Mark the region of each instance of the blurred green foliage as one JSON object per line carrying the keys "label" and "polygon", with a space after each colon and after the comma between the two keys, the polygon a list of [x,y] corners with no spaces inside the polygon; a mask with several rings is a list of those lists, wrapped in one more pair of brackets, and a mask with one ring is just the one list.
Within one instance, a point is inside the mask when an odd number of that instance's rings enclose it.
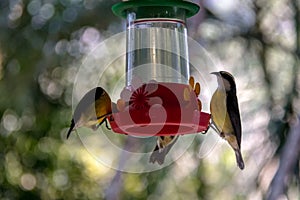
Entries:
{"label": "blurred green foliage", "polygon": [[[74,134],[69,141],[65,141],[65,134],[70,121],[72,100],[72,86],[81,59],[98,43],[115,34],[124,30],[124,23],[111,13],[111,6],[119,1],[81,0],[0,0],[0,112],[1,116],[0,133],[0,199],[104,199],[109,190],[116,192],[115,196],[124,199],[225,199],[263,199],[278,165],[278,156],[288,134],[290,126],[300,111],[299,92],[300,88],[299,75],[299,18],[299,11],[292,1],[227,1],[220,3],[216,1],[201,1],[202,10],[199,15],[188,20],[190,35],[221,61],[226,70],[233,72],[236,76],[244,129],[243,147],[246,163],[246,171],[240,172],[235,166],[235,161],[229,148],[225,145],[218,147],[213,156],[201,160],[194,154],[186,153],[183,159],[161,170],[142,174],[121,173],[102,165],[89,154]],[[288,194],[291,199],[300,197],[296,184],[292,181]],[[201,142],[197,138],[193,144],[194,152],[199,149]],[[299,170],[295,169],[295,177],[299,177]],[[119,182],[116,187],[113,180]]]}

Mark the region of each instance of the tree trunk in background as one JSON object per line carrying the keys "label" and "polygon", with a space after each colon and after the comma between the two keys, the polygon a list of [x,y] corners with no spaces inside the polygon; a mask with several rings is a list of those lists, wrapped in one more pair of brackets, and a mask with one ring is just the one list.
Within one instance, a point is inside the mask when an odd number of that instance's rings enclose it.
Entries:
{"label": "tree trunk in background", "polygon": [[289,184],[294,169],[297,164],[300,154],[300,116],[298,116],[298,118],[297,122],[293,127],[292,125],[291,130],[289,134],[282,153],[280,157],[280,164],[278,169],[272,181],[268,194],[268,200],[275,200],[279,199],[285,195],[287,191],[287,187]]}

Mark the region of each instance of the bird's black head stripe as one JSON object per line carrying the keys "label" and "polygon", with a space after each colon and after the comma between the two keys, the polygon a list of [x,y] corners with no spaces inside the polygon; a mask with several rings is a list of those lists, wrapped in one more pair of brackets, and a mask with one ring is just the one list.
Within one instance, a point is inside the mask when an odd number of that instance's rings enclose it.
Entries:
{"label": "bird's black head stripe", "polygon": [[221,77],[225,79],[230,83],[231,89],[235,90],[234,91],[236,90],[236,86],[234,78],[230,73],[223,71],[218,72],[220,73]]}

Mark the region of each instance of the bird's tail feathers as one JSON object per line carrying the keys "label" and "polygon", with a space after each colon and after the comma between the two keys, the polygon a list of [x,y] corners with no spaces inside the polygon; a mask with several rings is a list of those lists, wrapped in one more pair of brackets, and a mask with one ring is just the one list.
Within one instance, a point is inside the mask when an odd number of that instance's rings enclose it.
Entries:
{"label": "bird's tail feathers", "polygon": [[150,163],[154,163],[156,162],[160,165],[162,165],[164,162],[164,158],[165,160],[166,152],[164,148],[162,151],[159,151],[158,147],[157,150],[154,150],[150,157],[149,161]]}
{"label": "bird's tail feathers", "polygon": [[237,149],[233,150],[235,151],[236,159],[237,164],[240,169],[243,170],[245,166],[244,163],[242,155],[240,150]]}
{"label": "bird's tail feathers", "polygon": [[75,122],[74,119],[72,119],[70,127],[67,134],[67,139],[68,139],[75,126]]}

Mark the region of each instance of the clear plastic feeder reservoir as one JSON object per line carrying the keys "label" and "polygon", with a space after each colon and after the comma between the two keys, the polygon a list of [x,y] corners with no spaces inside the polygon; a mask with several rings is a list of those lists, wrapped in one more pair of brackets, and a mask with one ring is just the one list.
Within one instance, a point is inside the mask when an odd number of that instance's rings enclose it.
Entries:
{"label": "clear plastic feeder reservoir", "polygon": [[201,113],[201,102],[198,98],[199,93],[196,92],[194,81],[190,79],[186,22],[186,18],[195,14],[199,11],[199,6],[190,2],[178,0],[132,0],[119,3],[113,6],[113,10],[116,15],[123,17],[127,19],[127,43],[126,66],[126,85],[117,103],[118,112],[114,113],[113,117],[110,121],[112,127],[115,132],[133,135],[170,135],[194,133],[206,130],[210,115]]}

